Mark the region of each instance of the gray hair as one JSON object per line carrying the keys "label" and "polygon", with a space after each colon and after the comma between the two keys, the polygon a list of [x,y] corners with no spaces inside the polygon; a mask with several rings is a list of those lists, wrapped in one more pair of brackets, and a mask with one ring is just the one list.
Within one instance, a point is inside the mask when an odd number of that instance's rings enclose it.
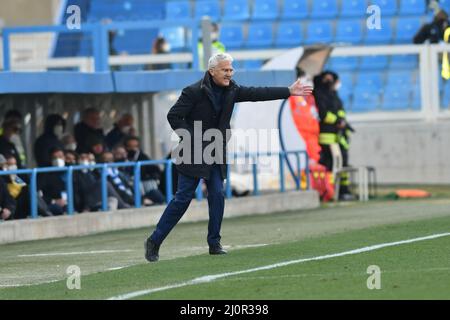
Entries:
{"label": "gray hair", "polygon": [[216,53],[209,59],[208,64],[208,69],[210,69],[215,68],[218,64],[218,63],[222,61],[226,61],[233,62],[233,60],[234,60],[230,54],[226,53]]}

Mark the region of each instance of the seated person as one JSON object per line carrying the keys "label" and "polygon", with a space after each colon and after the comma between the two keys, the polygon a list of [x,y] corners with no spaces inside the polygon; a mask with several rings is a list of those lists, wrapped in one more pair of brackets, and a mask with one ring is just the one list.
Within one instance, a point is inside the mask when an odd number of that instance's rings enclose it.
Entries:
{"label": "seated person", "polygon": [[[66,172],[52,172],[48,173],[45,173],[38,175],[38,189],[42,191],[43,197],[48,206],[49,209],[53,215],[61,215],[66,212],[67,206],[66,176]],[[50,156],[51,162],[53,167],[65,167],[65,156],[63,150],[57,147],[50,150]]]}
{"label": "seated person", "polygon": [[443,10],[439,10],[436,14],[432,22],[427,24],[423,25],[416,34],[413,39],[413,44],[420,44],[424,43],[428,41],[433,44],[438,43],[443,40],[444,33],[449,25],[449,18],[447,13]]}
{"label": "seated person", "polygon": [[[0,220],[9,220],[13,218],[16,208],[16,203],[14,199],[10,194],[3,176],[0,176]],[[4,156],[0,154],[0,165],[3,170],[8,170]]]}

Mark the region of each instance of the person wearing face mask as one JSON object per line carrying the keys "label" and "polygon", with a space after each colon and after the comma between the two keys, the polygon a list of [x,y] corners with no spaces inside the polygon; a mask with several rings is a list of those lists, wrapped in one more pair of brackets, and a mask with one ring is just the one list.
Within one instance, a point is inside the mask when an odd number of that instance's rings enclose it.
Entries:
{"label": "person wearing face mask", "polygon": [[[162,173],[160,168],[156,165],[146,165],[141,167],[141,177],[143,193],[145,198],[147,198],[156,204],[160,204],[164,203],[164,197],[159,188],[159,184],[161,179]],[[128,137],[125,141],[124,145],[128,156],[128,160],[134,162],[151,160],[149,156],[144,153],[140,148],[140,142],[139,138],[135,137]],[[129,169],[133,168],[128,168],[130,176],[133,176],[134,172]]]}
{"label": "person wearing face mask", "polygon": [[[62,215],[66,210],[67,205],[66,174],[65,172],[51,172],[49,173],[45,173],[39,176],[38,181],[38,190],[42,191],[43,197],[48,206],[49,209],[53,215]],[[54,167],[62,167],[66,166],[64,153],[62,148],[54,147],[49,153],[51,161],[51,165]]]}
{"label": "person wearing face mask", "polygon": [[333,172],[333,157],[331,149],[332,145],[338,144],[338,131],[345,127],[345,118],[341,112],[342,104],[337,97],[335,86],[336,85],[334,73],[330,71],[325,71],[314,77],[314,96],[319,113],[319,128],[320,126],[319,143],[321,148],[319,164],[325,166],[329,172]]}
{"label": "person wearing face mask", "polygon": [[[152,54],[166,54],[170,53],[171,49],[170,45],[162,35],[158,35],[158,37],[153,41],[152,50],[151,49]],[[163,63],[161,64],[153,64],[145,67],[146,70],[158,70],[171,69],[171,64],[169,63]]]}
{"label": "person wearing face mask", "polygon": [[[26,157],[25,150],[20,134],[20,132],[17,133],[12,135],[10,139],[10,143],[11,141],[15,146],[19,154],[20,159],[21,163],[25,165],[26,161]],[[4,120],[5,122],[10,120],[15,121],[21,125],[23,120],[23,118],[22,113],[17,110],[12,109],[12,110],[7,111],[4,116]],[[4,129],[0,128],[0,137],[3,133],[3,130]]]}
{"label": "person wearing face mask", "polygon": [[17,149],[15,145],[12,141],[14,136],[20,134],[21,130],[21,125],[18,121],[10,119],[3,122],[2,128],[4,133],[0,137],[0,154],[8,154],[13,156],[16,160],[18,169],[22,169],[24,166],[20,154]]}
{"label": "person wearing face mask", "polygon": [[136,132],[134,125],[134,119],[132,115],[128,113],[124,113],[119,119],[116,123],[115,122],[112,130],[106,135],[105,142],[107,147],[111,150],[118,145],[122,144],[127,136],[133,136]]}
{"label": "person wearing face mask", "polygon": [[[0,176],[0,220],[8,220],[13,219],[14,214],[16,209],[16,203],[14,199],[11,195],[8,190],[6,181],[4,176]],[[5,171],[9,169],[8,168],[7,162],[4,156],[0,153],[0,168]]]}
{"label": "person wearing face mask", "polygon": [[[217,23],[213,22],[211,25],[212,28],[211,33],[212,51],[212,55],[216,54],[217,53],[222,53],[226,52],[226,48],[224,44],[223,43],[219,41],[219,26]],[[204,61],[203,63],[204,57],[204,53],[203,42],[202,38],[200,38],[198,44],[198,48],[199,60],[200,70],[205,70]]]}
{"label": "person wearing face mask", "polygon": [[44,126],[44,130],[43,134],[39,136],[35,142],[34,147],[34,153],[36,161],[38,167],[48,167],[52,165],[50,155],[50,150],[56,148],[64,149],[64,145],[62,141],[66,126],[66,122],[64,118],[58,114],[50,114],[45,120]]}

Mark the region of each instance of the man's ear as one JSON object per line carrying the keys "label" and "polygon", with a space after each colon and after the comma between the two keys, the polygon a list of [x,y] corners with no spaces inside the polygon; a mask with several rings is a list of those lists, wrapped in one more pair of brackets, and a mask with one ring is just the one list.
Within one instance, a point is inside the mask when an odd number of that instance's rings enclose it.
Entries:
{"label": "man's ear", "polygon": [[214,71],[212,68],[208,70],[209,73],[212,77],[214,75]]}

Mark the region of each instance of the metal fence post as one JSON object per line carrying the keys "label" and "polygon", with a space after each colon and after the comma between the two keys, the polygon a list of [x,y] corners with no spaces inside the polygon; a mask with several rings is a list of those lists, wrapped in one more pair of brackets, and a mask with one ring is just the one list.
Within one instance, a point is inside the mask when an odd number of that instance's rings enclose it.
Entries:
{"label": "metal fence post", "polygon": [[172,176],[172,159],[171,161],[170,159],[166,161],[165,171],[166,183],[166,203],[168,203],[172,200],[173,196]]}
{"label": "metal fence post", "polygon": [[135,206],[136,208],[140,208],[142,204],[141,203],[141,191],[140,187],[141,179],[141,162],[136,162],[134,168],[134,198]]}
{"label": "metal fence post", "polygon": [[31,208],[31,217],[35,220],[38,216],[38,210],[37,195],[38,197],[37,190],[37,169],[32,169],[30,186]]}
{"label": "metal fence post", "polygon": [[102,204],[102,211],[108,211],[108,204],[107,197],[108,199],[107,184],[107,163],[103,164],[101,174],[101,184]]}
{"label": "metal fence post", "polygon": [[230,177],[230,172],[231,168],[230,164],[227,164],[227,169],[226,184],[225,188],[226,188],[225,192],[226,196],[228,199],[232,197],[232,191]]}
{"label": "metal fence post", "polygon": [[258,184],[257,173],[258,175],[257,161],[256,157],[253,157],[253,159],[254,163],[252,164],[253,180],[253,194],[256,195],[254,196],[259,195]]}
{"label": "metal fence post", "polygon": [[196,197],[197,201],[202,201],[203,199],[202,184],[203,186],[203,179],[200,179],[200,180],[196,189]]}
{"label": "metal fence post", "polygon": [[8,30],[4,28],[3,33],[3,70],[6,71],[10,71],[11,66],[10,57],[10,34]]}
{"label": "metal fence post", "polygon": [[300,154],[299,152],[295,152],[296,159],[297,171],[297,175],[295,180],[296,184],[296,189],[299,190],[300,190],[301,186],[301,173],[300,158]]}
{"label": "metal fence post", "polygon": [[69,165],[66,175],[66,180],[67,200],[67,210],[69,215],[73,215],[74,213],[74,204],[73,185],[73,168]]}

